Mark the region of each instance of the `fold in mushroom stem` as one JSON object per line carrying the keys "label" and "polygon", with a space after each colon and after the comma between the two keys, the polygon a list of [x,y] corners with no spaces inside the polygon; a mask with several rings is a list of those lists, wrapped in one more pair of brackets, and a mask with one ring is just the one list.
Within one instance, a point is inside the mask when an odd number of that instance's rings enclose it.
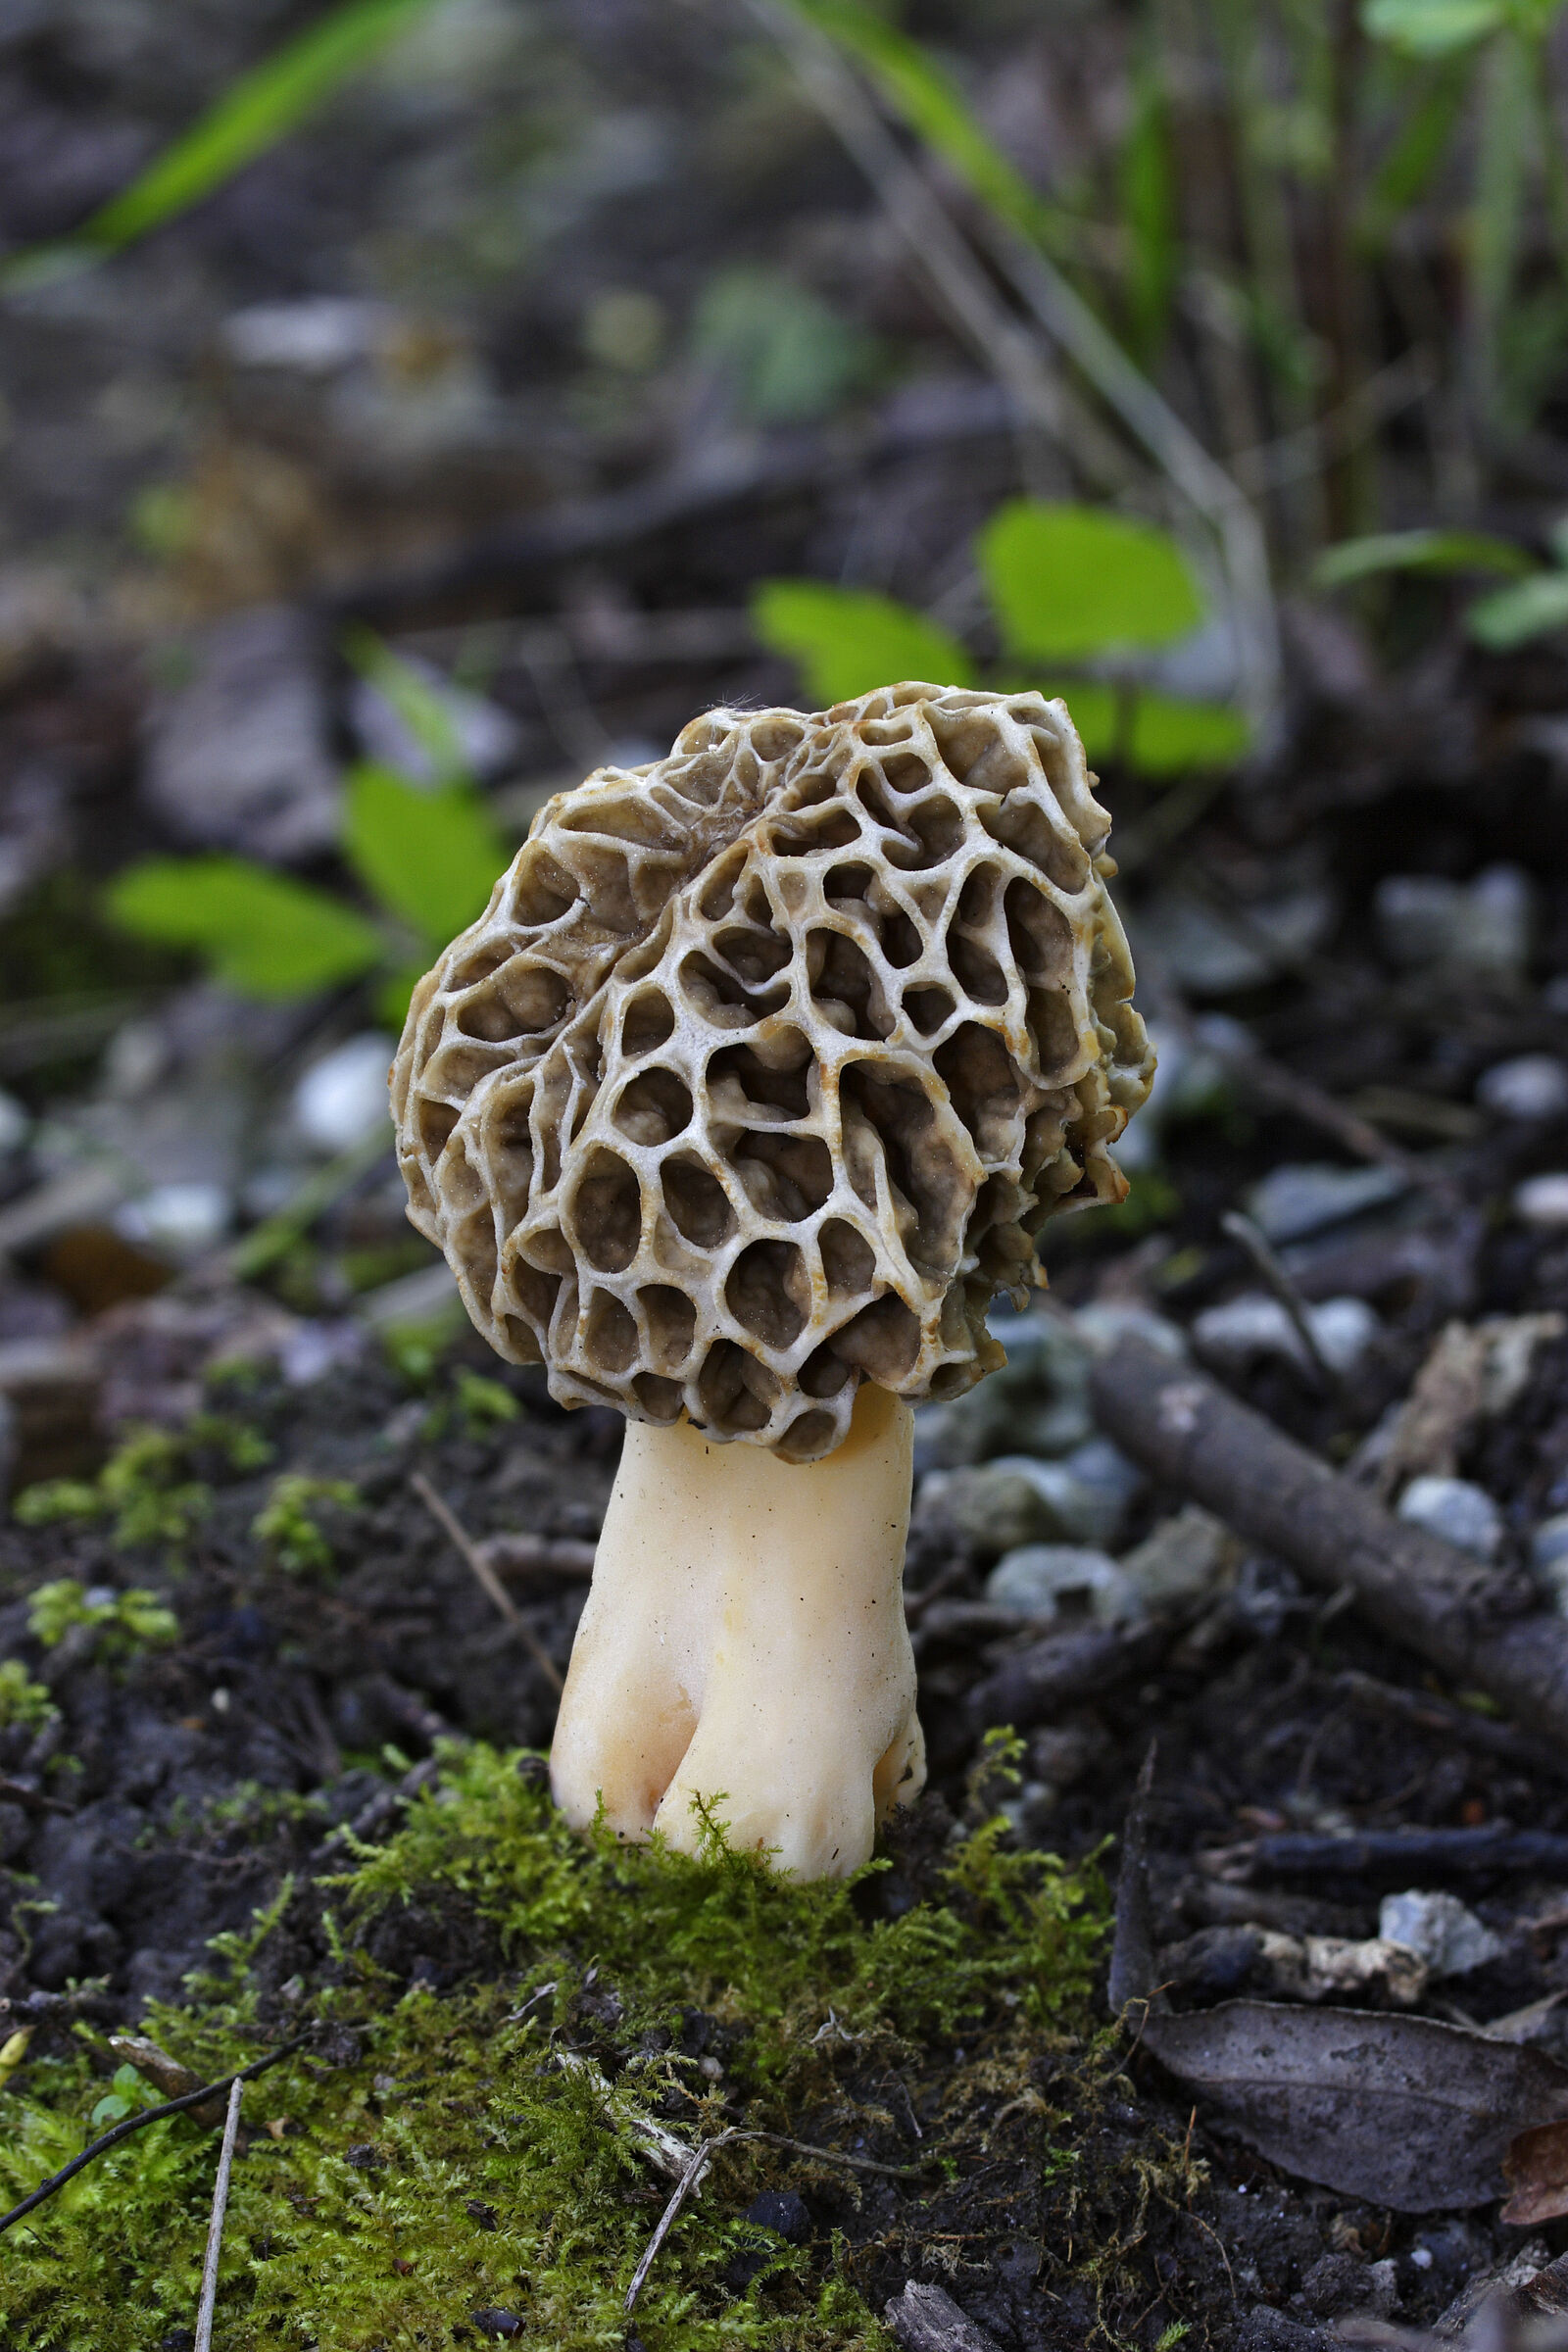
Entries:
{"label": "fold in mushroom stem", "polygon": [[550,1764],[556,1800],[574,1827],[587,1829],[599,1813],[616,1837],[641,1841],[656,1828],[679,1850],[697,1851],[702,1832],[698,1798],[724,1823],[731,1846],[768,1854],[778,1868],[806,1878],[847,1876],[870,1858],[878,1820],[920,1790],[926,1769],[901,1585],[911,1487],[912,1414],[905,1401],[866,1382],[858,1393],[847,1441],[821,1461],[796,1466],[756,1446],[714,1443],[693,1425],[629,1424],[562,1702]]}

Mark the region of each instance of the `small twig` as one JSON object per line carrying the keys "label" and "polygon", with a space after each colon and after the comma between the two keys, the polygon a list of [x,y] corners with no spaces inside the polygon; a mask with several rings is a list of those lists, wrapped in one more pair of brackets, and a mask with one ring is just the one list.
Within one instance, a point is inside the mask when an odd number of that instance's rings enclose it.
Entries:
{"label": "small twig", "polygon": [[515,1630],[558,1697],[564,1685],[560,1670],[514,1605],[483,1552],[422,1472],[415,1472],[409,1481],[412,1489],[437,1522],[506,1622]]}
{"label": "small twig", "polygon": [[919,2180],[930,2167],[895,2167],[827,2150],[778,2134],[730,2127],[699,2144],[683,2170],[627,2288],[622,2308],[631,2313],[662,2246],[687,2198],[694,2192],[713,2155],[723,2146],[743,2141],[767,2143],[832,2165],[892,2179]]}
{"label": "small twig", "polygon": [[1285,1312],[1306,1355],[1308,1365],[1323,1392],[1345,1398],[1347,1385],[1342,1374],[1329,1362],[1318,1340],[1304,1299],[1259,1227],[1245,1213],[1233,1209],[1225,1212],[1220,1221],[1223,1230],[1241,1246],[1265,1285]]}
{"label": "small twig", "polygon": [[0,2218],[0,2234],[52,2196],[91,2161],[119,2142],[154,2123],[172,2115],[193,2109],[228,2090],[232,2084],[253,2080],[297,2050],[309,2036],[304,2033],[240,2071],[122,2121],[43,2182],[33,2192]]}
{"label": "small twig", "polygon": [[211,2352],[212,2335],[221,2242],[244,2082],[237,2077],[231,2085],[214,2193],[195,2333],[193,2352]]}

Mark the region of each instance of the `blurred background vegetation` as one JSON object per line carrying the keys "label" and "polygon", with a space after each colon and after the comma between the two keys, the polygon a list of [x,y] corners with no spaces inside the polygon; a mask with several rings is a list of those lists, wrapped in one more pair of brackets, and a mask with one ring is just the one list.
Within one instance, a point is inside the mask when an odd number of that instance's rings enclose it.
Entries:
{"label": "blurred background vegetation", "polygon": [[[1461,891],[1502,859],[1523,914],[1499,973],[1555,969],[1558,770],[1568,759],[1568,222],[1562,10],[1532,0],[9,0],[0,23],[0,1080],[22,1259],[95,1217],[166,1265],[320,1207],[323,1160],[363,1185],[387,1040],[432,949],[469,916],[543,801],[600,763],[657,758],[691,714],[718,700],[826,702],[902,673],[1064,694],[1113,806],[1134,931],[1155,988],[1296,1025],[1276,987],[1319,951],[1361,952],[1372,894],[1408,870]],[[141,1280],[122,1256],[72,1293],[89,1306]]]}

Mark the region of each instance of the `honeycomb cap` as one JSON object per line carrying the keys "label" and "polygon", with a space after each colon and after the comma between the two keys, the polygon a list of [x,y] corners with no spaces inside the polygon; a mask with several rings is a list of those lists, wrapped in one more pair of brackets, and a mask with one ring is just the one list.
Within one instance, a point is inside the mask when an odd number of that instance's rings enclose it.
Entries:
{"label": "honeycomb cap", "polygon": [[413,1223],[447,1254],[473,1321],[504,1358],[545,1364],[553,1396],[760,1444],[796,1462],[821,1457],[844,1438],[861,1378],[912,1400],[955,1397],[1004,1359],[984,1324],[995,1292],[1018,1296],[1037,1272],[1035,1235],[1059,1208],[1126,1195],[1109,1151],[1153,1075],[1124,933],[1104,890],[1109,817],[1092,797],[1081,745],[1061,702],[903,683],[820,712],[713,710],[687,725],[667,758],[636,769],[606,768],[546,806],[484,911],[416,987],[393,1069],[393,1103]]}

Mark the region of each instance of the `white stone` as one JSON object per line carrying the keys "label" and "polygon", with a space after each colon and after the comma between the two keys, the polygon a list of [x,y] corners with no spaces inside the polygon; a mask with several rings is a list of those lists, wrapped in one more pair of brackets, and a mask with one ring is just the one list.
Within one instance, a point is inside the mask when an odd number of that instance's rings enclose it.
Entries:
{"label": "white stone", "polygon": [[196,1181],[174,1181],[156,1186],[116,1211],[113,1224],[127,1239],[145,1244],[160,1254],[182,1263],[198,1257],[219,1244],[228,1232],[232,1214],[230,1197],[220,1185]]}
{"label": "white stone", "polygon": [[1408,1188],[1397,1170],[1383,1166],[1346,1168],[1332,1163],[1283,1163],[1250,1189],[1244,1204],[1268,1241],[1278,1245],[1298,1241],[1395,1200]]}
{"label": "white stone", "polygon": [[1157,1525],[1119,1564],[1144,1605],[1153,1608],[1202,1598],[1219,1589],[1237,1548],[1222,1523],[1200,1506],[1190,1505]]}
{"label": "white stone", "polygon": [[1476,1084],[1476,1100],[1483,1107],[1502,1117],[1522,1121],[1548,1121],[1568,1113],[1568,1065],[1555,1055],[1534,1054],[1514,1057],[1490,1067]]}
{"label": "white stone", "polygon": [[1548,1172],[1526,1179],[1516,1187],[1512,1197],[1512,1206],[1515,1214],[1525,1223],[1541,1230],[1550,1230],[1568,1227],[1568,1172]]}
{"label": "white stone", "polygon": [[1443,962],[1497,971],[1517,971],[1529,957],[1534,897],[1528,876],[1517,866],[1499,864],[1487,868],[1468,885],[1434,876],[1394,875],[1384,878],[1374,894],[1374,921],[1381,949],[1391,961],[1408,968]]}
{"label": "white stone", "polygon": [[1415,1952],[1425,1961],[1433,1977],[1462,1975],[1501,1956],[1506,1946],[1472,1911],[1450,1892],[1410,1890],[1386,1895],[1380,1907],[1379,1935]]}
{"label": "white stone", "polygon": [[318,1151],[333,1154],[353,1149],[389,1121],[388,1075],[396,1042],[379,1032],[366,1032],[352,1037],[330,1051],[309,1068],[296,1086],[292,1106],[294,1119],[303,1137]]}
{"label": "white stone", "polygon": [[1136,1591],[1115,1561],[1099,1548],[1068,1544],[1033,1544],[1008,1551],[988,1576],[985,1589],[987,1598],[997,1605],[1032,1615],[1088,1615],[1104,1622],[1138,1614]]}
{"label": "white stone", "polygon": [[[1260,1356],[1269,1356],[1309,1369],[1309,1355],[1286,1307],[1268,1293],[1250,1292],[1198,1315],[1191,1330],[1196,1352],[1222,1371],[1241,1371]],[[1324,1360],[1336,1371],[1348,1374],[1358,1363],[1380,1329],[1378,1315],[1364,1300],[1347,1296],[1305,1307],[1305,1319]]]}
{"label": "white stone", "polygon": [[1492,1496],[1472,1482],[1452,1477],[1423,1476],[1411,1480],[1398,1500],[1397,1516],[1486,1563],[1494,1561],[1501,1548],[1504,1531],[1501,1515]]}

